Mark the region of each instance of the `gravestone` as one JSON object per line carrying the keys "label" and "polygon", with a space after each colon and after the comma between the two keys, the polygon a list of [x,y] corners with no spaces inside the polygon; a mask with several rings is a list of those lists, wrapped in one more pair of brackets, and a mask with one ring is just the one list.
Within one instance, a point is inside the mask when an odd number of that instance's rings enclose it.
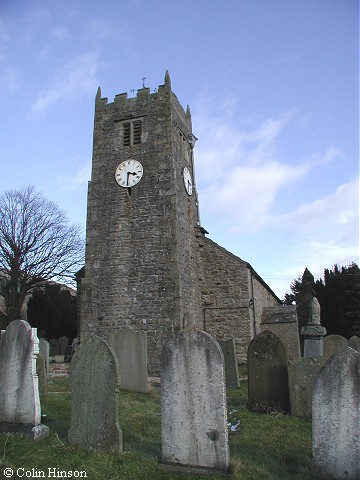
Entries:
{"label": "gravestone", "polygon": [[67,348],[69,344],[69,340],[68,337],[64,336],[60,336],[58,340],[60,344],[60,355],[64,355],[65,357],[66,351],[66,346]]}
{"label": "gravestone", "polygon": [[288,364],[286,350],[284,345],[280,338],[271,331],[263,331],[254,337],[250,343],[248,349],[248,409],[252,411],[267,412],[277,410],[288,412],[290,411],[290,405],[287,364]]}
{"label": "gravestone", "polygon": [[121,389],[145,393],[149,392],[149,387],[147,367],[147,331],[135,331],[129,328],[124,328],[117,332],[113,332],[109,334],[109,344],[118,359],[121,382]]}
{"label": "gravestone", "polygon": [[208,333],[191,331],[176,333],[166,341],[160,356],[161,390],[161,416],[162,454],[163,462],[170,465],[225,470],[229,470],[229,451],[228,442],[224,363],[223,355],[220,346]]}
{"label": "gravestone", "polygon": [[313,471],[317,478],[343,480],[359,480],[360,474],[360,354],[352,348],[348,347],[333,355],[319,374],[314,385],[313,402]]}
{"label": "gravestone", "polygon": [[335,334],[331,334],[324,337],[323,345],[324,353],[323,351],[324,356],[328,359],[333,355],[338,352],[343,350],[347,347],[348,343],[348,340],[344,337],[340,335]]}
{"label": "gravestone", "polygon": [[307,325],[301,329],[301,335],[304,340],[304,357],[306,358],[323,357],[323,338],[326,334],[326,329],[320,325],[320,305],[316,297],[313,297],[310,301],[309,305],[310,307],[310,314]]}
{"label": "gravestone", "polygon": [[39,353],[37,356],[36,363],[36,370],[38,378],[39,392],[39,393],[41,397],[47,396],[48,390],[48,373],[46,370],[46,362],[44,357]]}
{"label": "gravestone", "polygon": [[326,363],[327,359],[324,357],[310,357],[308,358],[303,358],[298,362],[289,366],[288,370],[289,387],[291,410],[291,415],[302,418],[310,418],[312,415],[312,407],[313,385],[321,369]]}
{"label": "gravestone", "polygon": [[49,364],[50,348],[49,344],[44,338],[40,338],[39,341],[39,351],[40,355],[44,358],[45,362],[45,366],[47,375],[49,375]]}
{"label": "gravestone", "polygon": [[60,355],[61,350],[61,346],[59,340],[55,339],[51,339],[49,342],[50,349],[49,354],[50,357],[54,357]]}
{"label": "gravestone", "polygon": [[74,354],[70,369],[70,379],[72,396],[71,415],[71,423],[68,435],[69,442],[88,450],[122,451],[122,434],[118,419],[118,367],[116,358],[109,346],[100,337],[88,335]]}
{"label": "gravestone", "polygon": [[0,421],[1,425],[0,430],[23,434],[34,440],[39,440],[49,435],[49,428],[41,424],[41,410],[39,394],[38,379],[36,372],[36,357],[39,352],[39,342],[36,328],[32,328],[25,320],[15,320],[10,323],[6,330],[2,332],[0,343]]}
{"label": "gravestone", "polygon": [[293,363],[299,361],[301,357],[301,353],[296,305],[279,305],[281,306],[269,307],[264,308],[262,314],[260,327],[261,331],[271,331],[281,339],[286,349],[288,362]]}
{"label": "gravestone", "polygon": [[224,358],[225,372],[226,384],[226,388],[232,389],[239,388],[240,384],[239,379],[237,359],[236,352],[235,339],[223,340],[217,339],[218,342],[222,350]]}
{"label": "gravestone", "polygon": [[350,347],[359,352],[360,352],[360,338],[357,336],[353,336],[349,339],[348,346]]}

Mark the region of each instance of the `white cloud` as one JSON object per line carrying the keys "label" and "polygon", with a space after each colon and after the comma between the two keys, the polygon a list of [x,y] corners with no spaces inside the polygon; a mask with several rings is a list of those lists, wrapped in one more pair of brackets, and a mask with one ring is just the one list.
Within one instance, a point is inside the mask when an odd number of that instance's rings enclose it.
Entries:
{"label": "white cloud", "polygon": [[54,38],[61,41],[66,40],[70,35],[68,28],[65,26],[61,27],[58,27],[51,31],[50,35]]}
{"label": "white cloud", "polygon": [[322,265],[321,269],[337,262],[359,261],[359,189],[358,178],[340,186],[330,194],[313,202],[305,204],[291,212],[276,218],[274,222],[279,229],[287,229],[292,232],[292,236],[295,240],[292,247],[292,256],[295,261],[304,261],[305,257],[315,265]]}
{"label": "white cloud", "polygon": [[281,135],[291,120],[294,112],[288,112],[278,118],[268,118],[252,128],[247,130],[236,127],[235,123],[227,115],[210,117],[204,109],[193,118],[198,126],[197,133],[201,140],[196,148],[196,171],[201,210],[207,216],[219,216],[233,234],[244,229],[248,232],[260,229],[268,222],[275,200],[281,189],[290,184],[306,177],[313,166],[321,160],[304,161],[298,164],[281,162],[276,153],[277,144]]}
{"label": "white cloud", "polygon": [[358,178],[340,186],[330,194],[313,202],[305,204],[291,212],[277,217],[274,221],[272,232],[269,236],[274,235],[273,231],[282,232],[287,232],[287,247],[283,254],[283,263],[284,267],[273,273],[271,281],[272,287],[278,291],[289,291],[289,285],[292,280],[302,274],[306,266],[316,279],[323,278],[323,272],[325,268],[332,268],[335,264],[346,266],[353,262],[359,264],[359,191]]}
{"label": "white cloud", "polygon": [[[229,110],[225,113],[215,114],[202,107],[193,117],[194,132],[200,139],[195,149],[196,184],[199,196],[201,217],[205,225],[211,223],[220,231],[222,238],[228,238],[242,256],[241,245],[245,245],[248,237],[253,238],[258,248],[263,241],[265,254],[256,250],[252,253],[254,260],[266,255],[263,261],[264,270],[259,272],[280,297],[287,290],[290,283],[308,267],[317,278],[321,276],[324,268],[331,267],[337,262],[343,266],[359,259],[358,217],[359,213],[358,178],[333,188],[332,193],[326,186],[327,168],[339,167],[339,161],[344,161],[344,154],[332,144],[321,152],[311,151],[304,156],[294,150],[290,159],[286,156],[283,142],[288,141],[287,134],[298,120],[296,110],[254,123],[254,119],[239,126]],[[311,201],[316,193],[316,179],[326,193]],[[313,188],[307,192],[309,181]],[[271,258],[276,258],[276,266]]]}
{"label": "white cloud", "polygon": [[91,175],[91,164],[86,165],[81,167],[74,175],[70,176],[59,175],[58,180],[61,190],[66,191],[73,191],[82,186],[87,184],[90,179]]}
{"label": "white cloud", "polygon": [[53,104],[59,101],[64,100],[81,95],[89,93],[93,94],[94,91],[98,85],[98,81],[95,76],[99,66],[97,53],[91,52],[75,58],[56,72],[56,74],[51,86],[38,94],[37,98],[31,105],[32,111],[37,114],[43,114]]}
{"label": "white cloud", "polygon": [[[218,217],[223,228],[233,235],[242,232],[253,233],[275,222],[275,208],[279,208],[279,202],[282,192],[303,181],[318,167],[326,165],[340,158],[343,154],[331,144],[323,153],[313,153],[304,158],[297,158],[295,151],[292,158],[281,158],[281,140],[296,114],[295,110],[287,112],[277,118],[267,118],[249,128],[239,127],[231,114],[231,106],[223,113],[217,115],[208,111],[207,106],[203,103],[194,117],[193,124],[197,125],[196,134],[200,139],[195,149],[196,183],[199,195],[201,211],[204,217]],[[282,204],[281,209],[286,209],[286,204]]]}

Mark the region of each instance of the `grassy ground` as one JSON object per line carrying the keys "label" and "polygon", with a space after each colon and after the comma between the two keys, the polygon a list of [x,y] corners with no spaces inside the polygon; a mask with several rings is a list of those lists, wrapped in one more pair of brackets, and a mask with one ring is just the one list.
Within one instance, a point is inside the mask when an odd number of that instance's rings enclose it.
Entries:
{"label": "grassy ground", "polygon": [[[124,444],[124,452],[116,454],[108,454],[101,452],[87,452],[68,444],[67,437],[70,420],[71,400],[67,378],[56,378],[49,384],[49,394],[42,402],[42,410],[47,416],[44,422],[50,427],[51,433],[47,439],[34,443],[28,440],[3,434],[0,437],[0,478],[61,478],[58,471],[85,472],[89,480],[167,480],[171,479],[190,480],[200,477],[193,473],[179,473],[169,472],[160,465],[161,455],[160,420],[160,398],[156,392],[148,395],[120,392],[120,424],[123,432]],[[233,422],[240,420],[240,429],[236,432],[229,432],[229,439],[232,471],[230,475],[208,474],[206,478],[210,480],[218,480],[226,478],[233,480],[312,480],[309,470],[311,459],[311,422],[301,420],[280,413],[258,414],[246,410],[247,386],[243,380],[240,390],[228,390],[228,411]],[[5,468],[11,468],[15,474],[11,477],[5,477]]]}

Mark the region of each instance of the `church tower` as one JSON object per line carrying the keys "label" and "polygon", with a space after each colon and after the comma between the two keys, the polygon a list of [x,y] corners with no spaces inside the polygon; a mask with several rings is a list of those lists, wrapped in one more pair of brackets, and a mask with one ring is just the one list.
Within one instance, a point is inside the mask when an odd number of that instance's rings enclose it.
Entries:
{"label": "church tower", "polygon": [[93,145],[92,174],[88,189],[85,269],[80,284],[80,336],[82,340],[89,334],[95,334],[107,339],[109,333],[126,326],[147,331],[149,374],[158,371],[158,357],[165,339],[176,329],[189,328],[202,328],[201,296],[199,282],[200,261],[197,237],[200,233],[197,194],[194,180],[193,149],[196,140],[192,132],[190,109],[185,112],[172,91],[169,75],[166,71],[164,84],[153,94],[148,87],[138,90],[136,97],[130,98],[124,93],[117,95],[112,103],[101,97],[100,87],[96,96]]}

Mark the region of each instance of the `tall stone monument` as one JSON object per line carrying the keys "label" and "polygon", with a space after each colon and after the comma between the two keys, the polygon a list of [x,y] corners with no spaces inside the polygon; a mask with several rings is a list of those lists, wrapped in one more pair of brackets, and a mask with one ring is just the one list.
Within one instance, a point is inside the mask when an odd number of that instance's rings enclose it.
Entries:
{"label": "tall stone monument", "polygon": [[41,424],[41,410],[38,379],[36,371],[36,358],[39,352],[39,341],[37,335],[37,328],[32,328],[25,320],[14,320],[8,326],[6,330],[1,332],[0,351],[0,431],[22,434],[34,440],[39,440],[46,437],[49,433],[48,427]]}
{"label": "tall stone monument", "polygon": [[307,325],[301,329],[301,335],[304,339],[304,358],[309,358],[320,357],[324,355],[323,348],[323,338],[326,334],[326,329],[320,325],[320,305],[316,297],[313,297],[310,302],[310,314]]}

